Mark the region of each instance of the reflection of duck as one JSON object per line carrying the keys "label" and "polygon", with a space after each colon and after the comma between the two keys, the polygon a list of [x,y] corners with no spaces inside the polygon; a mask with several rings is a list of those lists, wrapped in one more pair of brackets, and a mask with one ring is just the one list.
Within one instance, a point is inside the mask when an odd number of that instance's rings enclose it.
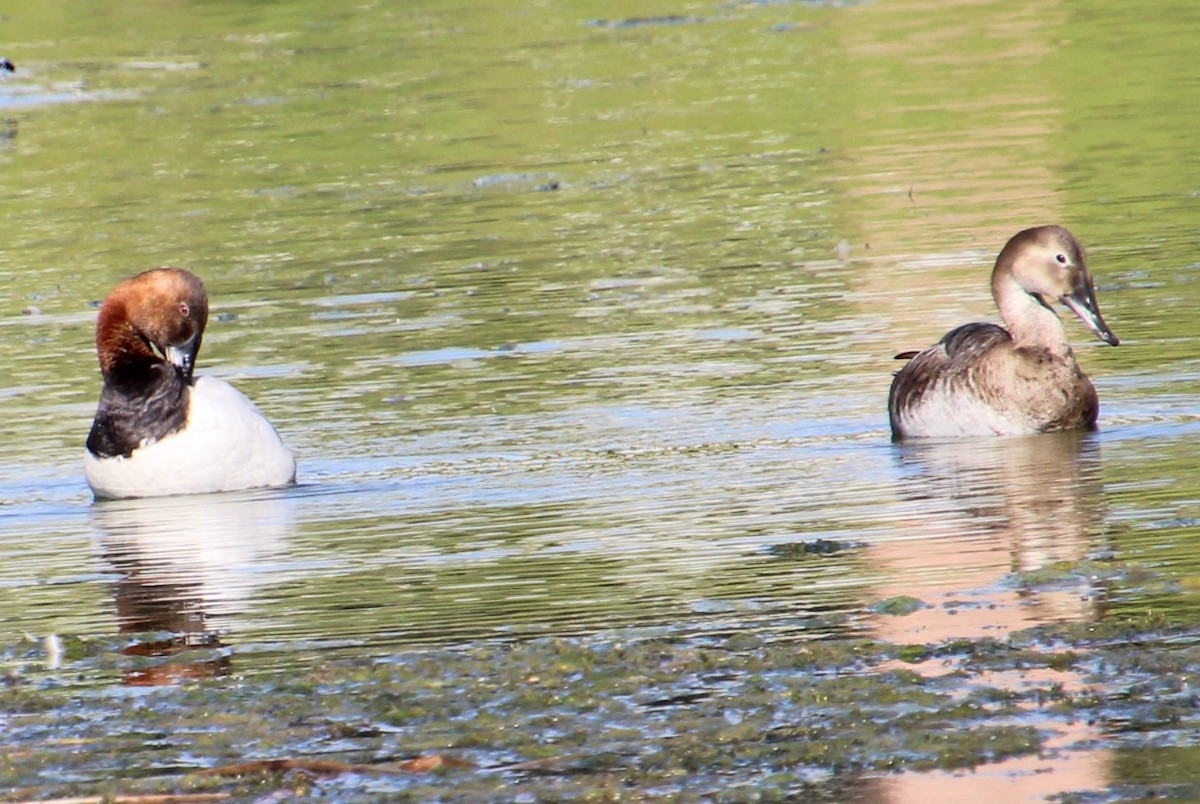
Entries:
{"label": "reflection of duck", "polygon": [[933,501],[938,508],[971,516],[975,528],[1007,537],[1012,541],[1014,559],[1036,547],[1039,557],[1015,562],[1013,570],[1031,568],[1045,562],[1077,557],[1097,528],[1101,517],[1097,505],[1100,464],[1099,442],[1094,438],[1081,433],[1061,433],[1043,438],[1025,437],[973,443],[968,447],[957,441],[929,442],[907,445],[898,451],[899,464],[917,470],[907,491]]}
{"label": "reflection of duck", "polygon": [[266,578],[259,569],[282,551],[291,526],[287,499],[272,491],[254,496],[244,494],[145,500],[116,501],[92,508],[92,517],[101,533],[101,545],[106,558],[121,575],[114,588],[120,633],[143,636],[121,649],[124,655],[148,658],[127,674],[127,681],[141,686],[229,672],[230,660],[218,634],[217,623],[226,627],[249,610],[251,600]]}
{"label": "reflection of duck", "polygon": [[144,272],[118,285],[103,302],[97,322],[96,342],[104,386],[84,457],[86,478],[97,498],[123,498],[215,492],[281,486],[295,482],[295,461],[270,423],[250,401],[229,384],[208,376],[193,380],[194,361],[199,350],[208,314],[207,294],[200,279],[184,270],[165,268]]}
{"label": "reflection of duck", "polygon": [[1088,616],[1088,603],[1081,605],[1078,588],[1031,594],[1010,589],[1001,581],[1011,573],[1041,569],[1059,562],[1079,560],[1093,548],[1104,518],[1099,491],[1101,463],[1097,439],[1082,433],[1062,433],[1043,436],[997,439],[965,445],[960,441],[906,443],[896,454],[903,474],[899,486],[902,497],[914,503],[899,523],[900,539],[873,544],[869,555],[886,576],[876,593],[884,598],[900,594],[913,595],[928,602],[969,601],[974,595],[966,590],[983,590],[982,605],[945,608],[939,604],[906,617],[881,619],[882,638],[928,642],[951,637],[997,636],[1001,630]]}
{"label": "reflection of duck", "polygon": [[1102,340],[1116,346],[1119,342],[1100,315],[1083,248],[1069,231],[1057,225],[1026,229],[1010,239],[998,257],[992,275],[992,293],[1007,329],[984,323],[967,324],[954,329],[934,345],[915,355],[895,376],[888,400],[893,438],[1024,434],[1095,427],[1099,401],[1094,387],[1078,365],[1060,319],[1051,304],[1063,302]]}
{"label": "reflection of duck", "polygon": [[[899,492],[910,505],[898,525],[899,539],[872,545],[868,554],[884,578],[875,591],[884,598],[910,594],[928,605],[906,616],[874,616],[872,635],[895,644],[943,644],[954,639],[1003,639],[1011,632],[1049,623],[1086,620],[1103,616],[1104,595],[1081,589],[1088,581],[1030,589],[1011,583],[1010,573],[1050,568],[1057,562],[1077,562],[1097,547],[1104,530],[1100,440],[1090,433],[1071,432],[976,441],[951,440],[907,442],[895,450],[900,467]],[[882,781],[868,798],[892,804],[946,800],[983,793],[985,800],[1039,800],[1067,791],[1088,788],[1104,778],[1111,758],[1100,752],[1071,750],[1097,740],[1100,731],[1091,723],[1046,717],[1040,707],[1028,711],[1026,723],[1046,735],[1050,754],[1005,759],[977,768],[967,775],[944,773],[907,774]],[[940,656],[922,662],[885,665],[936,677],[965,670],[956,684],[1013,690],[1017,702],[1033,688],[1059,687],[1075,695],[1089,685],[1079,667],[1018,666],[1005,670],[972,664],[970,659]]]}

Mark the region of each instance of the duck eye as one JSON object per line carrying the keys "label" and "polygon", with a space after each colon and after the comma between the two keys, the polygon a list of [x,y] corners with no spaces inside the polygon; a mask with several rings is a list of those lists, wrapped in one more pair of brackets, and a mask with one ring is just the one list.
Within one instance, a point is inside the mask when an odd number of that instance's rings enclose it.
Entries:
{"label": "duck eye", "polygon": [[1058,263],[1065,265],[1068,261],[1066,255],[1062,253],[1058,253],[1055,258]]}

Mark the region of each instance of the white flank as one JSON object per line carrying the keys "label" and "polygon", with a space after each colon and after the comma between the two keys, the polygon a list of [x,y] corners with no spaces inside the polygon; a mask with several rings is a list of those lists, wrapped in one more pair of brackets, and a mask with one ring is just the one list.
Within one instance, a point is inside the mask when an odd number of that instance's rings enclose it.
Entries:
{"label": "white flank", "polygon": [[296,465],[294,458],[270,423],[250,400],[226,382],[210,377],[199,377],[192,386],[187,422],[183,429],[158,441],[138,448],[128,457],[98,458],[85,449],[84,463],[87,480],[97,498],[114,499],[219,492],[288,485],[295,480]]}

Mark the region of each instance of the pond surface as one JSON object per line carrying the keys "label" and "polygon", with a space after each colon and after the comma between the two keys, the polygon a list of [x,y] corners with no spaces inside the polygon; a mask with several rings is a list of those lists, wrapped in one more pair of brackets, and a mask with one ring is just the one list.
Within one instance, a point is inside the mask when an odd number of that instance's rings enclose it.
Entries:
{"label": "pond surface", "polygon": [[[1167,3],[1154,15],[1118,2],[781,2],[374,4],[173,4],[154,15],[121,0],[83,9],[55,1],[0,18],[13,74],[0,77],[0,202],[7,226],[0,264],[0,631],[14,679],[103,702],[130,686],[203,682],[213,698],[232,684],[267,690],[323,662],[391,662],[556,639],[583,646],[652,637],[691,647],[736,636],[774,647],[866,639],[901,647],[1005,637],[1029,629],[1153,616],[1176,636],[1200,634],[1200,539],[1198,274],[1200,19],[1192,3]],[[299,458],[299,486],[283,492],[93,504],[79,462],[100,386],[91,340],[98,299],[126,275],[171,263],[203,276],[214,308],[198,370],[232,381],[266,412]],[[1096,434],[894,446],[887,431],[886,396],[896,352],[928,345],[957,323],[996,318],[986,279],[996,252],[1017,229],[1049,221],[1067,224],[1087,246],[1104,314],[1123,344],[1107,348],[1072,317],[1066,325],[1103,400]],[[1145,784],[1200,785],[1195,716],[1117,740],[1073,722],[1028,721],[1052,737],[1053,751],[961,775],[912,767],[856,790],[866,800],[917,800],[954,783],[1024,799]],[[39,796],[113,777],[108,766],[13,781]],[[139,772],[166,777],[219,763],[197,752]],[[714,792],[748,781],[734,771],[710,781]],[[927,605],[898,614],[885,604],[909,597]],[[903,753],[863,767],[907,769]],[[290,754],[339,751],[292,743]]]}

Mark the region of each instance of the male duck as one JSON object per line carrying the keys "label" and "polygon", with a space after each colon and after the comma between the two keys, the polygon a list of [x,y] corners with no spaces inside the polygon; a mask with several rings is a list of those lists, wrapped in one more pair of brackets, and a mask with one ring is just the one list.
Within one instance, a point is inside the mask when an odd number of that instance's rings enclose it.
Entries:
{"label": "male duck", "polygon": [[1065,303],[1102,341],[1115,346],[1120,342],[1101,317],[1082,245],[1065,227],[1050,225],[1023,230],[1011,238],[999,254],[992,275],[992,293],[1006,328],[985,322],[959,326],[922,352],[898,355],[913,358],[895,376],[889,393],[889,413],[893,438],[1028,434],[1095,427],[1099,406],[1095,388],[1078,364],[1053,303]]}
{"label": "male duck", "polygon": [[193,370],[208,315],[208,298],[201,280],[189,272],[172,267],[147,271],[119,284],[103,301],[97,322],[96,344],[104,385],[84,456],[85,476],[96,498],[122,498],[204,493],[282,486],[294,483],[296,468],[294,458],[268,420],[246,397],[224,381],[209,377],[193,378]]}

